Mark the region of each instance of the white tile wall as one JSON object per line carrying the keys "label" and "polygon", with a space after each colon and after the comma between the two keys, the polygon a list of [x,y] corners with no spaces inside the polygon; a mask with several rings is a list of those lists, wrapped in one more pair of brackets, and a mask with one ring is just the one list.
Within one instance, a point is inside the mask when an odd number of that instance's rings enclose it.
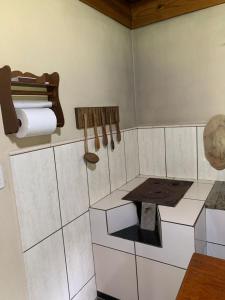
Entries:
{"label": "white tile wall", "polygon": [[194,182],[190,188],[189,189],[184,196],[184,198],[200,200],[204,201],[207,199],[208,195],[210,192],[213,186],[213,183],[206,183]]}
{"label": "white tile wall", "polygon": [[56,178],[53,149],[49,148],[42,150],[36,151],[18,155],[11,157],[11,162],[13,177],[20,228],[23,250],[27,249],[60,228],[61,226]]}
{"label": "white tile wall", "polygon": [[198,173],[199,179],[216,180],[220,180],[224,181],[225,179],[225,170],[219,171],[218,171],[212,167],[211,166],[207,160],[205,156],[204,151],[203,135],[204,127],[199,127],[197,128],[198,136]]}
{"label": "white tile wall", "polygon": [[102,246],[94,245],[94,255],[95,259],[96,275],[97,289],[102,292],[115,298],[123,300],[138,300],[137,289],[136,266],[135,263],[135,256],[133,255],[110,249]]}
{"label": "white tile wall", "polygon": [[136,207],[134,203],[129,203],[131,204],[121,206],[114,209],[111,209],[106,212],[107,214],[108,233],[112,233],[131,226],[138,224],[138,220],[137,211]]}
{"label": "white tile wall", "polygon": [[67,265],[69,284],[70,292],[70,296],[74,296],[94,275],[94,269],[91,237],[90,228],[89,211],[82,216],[77,219],[63,228],[65,247]]}
{"label": "white tile wall", "polygon": [[205,241],[195,240],[195,252],[201,254],[207,255],[207,242]]}
{"label": "white tile wall", "polygon": [[197,158],[196,135],[196,127],[183,127],[179,128],[166,128],[166,152],[167,174],[168,177],[193,178],[197,178]]}
{"label": "white tile wall", "polygon": [[112,208],[124,205],[131,203],[130,201],[125,200],[121,199],[128,193],[125,191],[115,190],[117,191],[112,192],[112,193],[101,200],[92,205],[92,209],[93,208],[104,210],[112,209]]}
{"label": "white tile wall", "polygon": [[204,205],[204,202],[202,201],[197,200],[181,199],[178,204],[174,207],[163,206],[159,205],[159,210],[162,222],[163,221],[171,222],[193,226],[197,219]]}
{"label": "white tile wall", "polygon": [[147,175],[166,176],[165,161],[165,149],[164,132],[164,128],[155,128],[151,129],[139,129],[138,132],[139,154],[140,168],[140,174]]}
{"label": "white tile wall", "polygon": [[179,225],[171,223],[162,222],[162,248],[158,248],[153,246],[139,243],[135,243],[136,247],[136,255],[140,256],[173,265],[179,267],[183,268],[187,268],[192,255],[195,251],[194,244],[194,228],[189,226]]}
{"label": "white tile wall", "polygon": [[91,224],[92,238],[93,243],[120,250],[126,252],[134,254],[134,243],[135,242],[124,239],[116,237],[111,236],[108,234],[106,218],[106,212],[104,211],[99,210],[95,209],[90,209]]}
{"label": "white tile wall", "polygon": [[139,292],[139,300],[172,300],[176,299],[178,292],[185,274],[185,270],[164,264],[153,261],[145,258],[137,257],[138,286]]}
{"label": "white tile wall", "polygon": [[207,243],[207,255],[212,256],[223,259],[225,259],[225,246],[220,245],[211,243]]}
{"label": "white tile wall", "polygon": [[[121,133],[121,141],[119,144],[116,140],[116,134],[113,134],[114,138],[115,146],[114,152],[109,145],[109,161],[110,175],[111,187],[111,191],[113,191],[126,183],[126,175],[125,158],[124,141],[123,137],[123,133]],[[109,138],[108,136],[109,140],[110,142],[110,136]]]}
{"label": "white tile wall", "polygon": [[124,132],[125,151],[126,163],[127,177],[127,181],[129,181],[136,177],[139,173],[139,165],[138,148],[138,144],[137,129],[133,129],[135,130],[129,130]]}
{"label": "white tile wall", "polygon": [[206,241],[206,211],[205,207],[204,207],[201,213],[198,218],[197,222],[196,222],[194,227],[195,233],[195,239],[198,240],[202,241]]}
{"label": "white tile wall", "polygon": [[82,289],[73,299],[74,300],[95,300],[97,296],[96,287],[95,278],[94,278],[90,280]]}
{"label": "white tile wall", "polygon": [[[70,296],[77,300],[94,300],[96,295],[89,220],[87,211],[89,206],[88,185],[91,204],[98,209],[91,209],[91,216],[93,239],[98,266],[99,279],[98,283],[103,292],[123,300],[137,299],[136,274],[134,270],[134,242],[108,235],[108,231],[113,232],[120,229],[127,224],[132,225],[137,221],[136,210],[129,202],[121,199],[127,192],[143,182],[147,178],[133,178],[139,173],[138,156],[139,151],[141,174],[166,177],[165,157],[166,158],[168,177],[197,178],[197,157],[196,153],[198,148],[198,157],[199,179],[225,179],[225,173],[214,171],[205,160],[202,139],[203,128],[198,128],[198,147],[196,147],[196,127],[179,127],[177,128],[154,128],[125,131],[122,135],[122,140],[119,145],[114,134],[115,144],[115,150],[101,148],[98,153],[100,160],[96,167],[88,165],[88,169],[83,159],[84,146],[83,141],[55,147],[55,154],[61,209],[63,224],[75,220],[64,227],[65,245],[70,291]],[[43,150],[12,156],[11,159],[23,245],[25,250],[61,227],[59,209],[59,204],[53,149],[49,148]],[[60,231],[24,253],[29,292],[31,300],[41,299],[46,300],[68,299],[68,291],[61,231]],[[167,263],[182,268],[186,268],[195,247],[205,251],[205,244],[201,241],[205,234],[202,218],[199,218],[195,228],[166,222],[162,222],[163,249],[147,245],[136,243],[136,251],[138,255]],[[166,300],[164,290],[171,298],[175,290],[173,283],[167,284],[167,275],[169,267],[172,275],[169,279],[180,278],[183,271],[174,267],[152,262],[148,259],[140,258],[148,263],[142,264],[143,274],[154,271],[155,277],[147,284],[144,277],[140,279],[144,290],[140,292],[140,300],[145,299],[151,295],[151,299]],[[208,241],[225,244],[223,229],[225,225],[223,213],[215,210],[207,214],[208,222]],[[186,195],[184,202],[190,204],[199,203],[199,207],[194,212],[200,209],[212,186],[211,183],[194,183]],[[208,254],[223,257],[224,253],[224,246],[208,243]],[[167,209],[167,215],[161,211],[161,215],[166,220],[172,222],[183,222],[175,216],[169,214]],[[111,179],[111,191],[121,187],[122,191],[116,191],[102,200],[98,201],[110,193],[110,183]],[[165,285],[165,290],[156,289],[159,280]],[[118,249],[127,253],[101,247],[95,244],[101,244],[107,247]],[[190,219],[190,226],[195,222],[186,214],[181,218]],[[93,139],[89,143],[90,150],[94,151]],[[50,289],[45,289],[45,282],[49,282]],[[112,209],[119,204],[124,205],[117,209]],[[137,133],[138,131],[139,149],[137,147]],[[108,268],[101,262],[105,259]],[[124,185],[127,180],[131,180],[128,184]],[[186,211],[191,212],[189,205]],[[103,276],[108,269],[107,276]],[[108,229],[106,222],[108,217]],[[196,199],[203,201],[189,200]],[[119,218],[122,222],[118,223]],[[120,218],[125,215],[124,219]]]}
{"label": "white tile wall", "polygon": [[207,241],[209,242],[216,243],[220,244],[225,245],[225,211],[213,209],[206,209],[206,223]]}
{"label": "white tile wall", "polygon": [[[93,164],[87,163],[88,177],[89,190],[90,202],[91,205],[104,197],[110,193],[110,185],[108,159],[107,147],[102,146],[96,153],[99,157],[99,161],[97,164]],[[95,152],[94,142],[93,138],[89,143],[89,151],[91,152]]]}
{"label": "white tile wall", "polygon": [[121,187],[120,186],[120,190],[127,191],[127,192],[131,191],[143,183],[147,180],[147,178],[141,177],[137,177]]}
{"label": "white tile wall", "polygon": [[29,296],[29,300],[68,300],[69,298],[64,254],[62,236],[62,232],[61,230],[56,233],[34,247],[29,250],[24,254],[24,258],[27,281],[28,290]]}
{"label": "white tile wall", "polygon": [[88,190],[86,165],[83,159],[84,149],[83,142],[74,143],[55,147],[55,154],[58,183],[59,192],[62,218],[63,225],[71,221],[86,211],[88,210],[89,204]]}

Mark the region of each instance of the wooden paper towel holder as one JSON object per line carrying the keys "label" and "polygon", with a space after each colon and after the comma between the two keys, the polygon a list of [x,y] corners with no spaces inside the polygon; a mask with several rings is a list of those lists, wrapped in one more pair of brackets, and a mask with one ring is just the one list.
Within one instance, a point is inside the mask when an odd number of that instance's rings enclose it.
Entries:
{"label": "wooden paper towel holder", "polygon": [[[7,66],[2,67],[4,68],[0,68],[0,102],[2,114],[3,123],[4,127],[4,131],[6,135],[16,133],[18,132],[20,125],[20,121],[18,120],[12,98],[12,96],[16,95],[33,96],[47,96],[48,100],[52,102],[53,104],[51,108],[54,112],[56,116],[57,120],[57,127],[64,127],[64,117],[63,113],[59,99],[58,93],[59,83],[59,74],[55,72],[51,74],[45,73],[41,76],[37,76],[31,73],[27,72],[24,73],[20,71],[11,71],[11,67]],[[19,77],[19,81],[13,81],[11,80],[16,77]]]}

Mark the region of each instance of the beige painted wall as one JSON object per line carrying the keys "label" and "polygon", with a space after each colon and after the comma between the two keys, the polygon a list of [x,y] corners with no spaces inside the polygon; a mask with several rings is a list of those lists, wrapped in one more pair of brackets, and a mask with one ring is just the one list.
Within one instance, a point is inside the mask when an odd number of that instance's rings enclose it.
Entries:
{"label": "beige painted wall", "polygon": [[[1,40],[0,55],[0,66],[8,64],[14,69],[33,72],[35,74],[58,71],[61,77],[60,92],[60,97],[65,116],[66,125],[59,134],[54,134],[51,138],[51,142],[64,141],[79,137],[82,133],[77,131],[75,127],[74,106],[119,105],[121,112],[121,128],[133,127],[135,120],[134,104],[133,97],[131,35],[130,31],[124,27],[87,6],[76,0],[15,0],[13,1],[1,1],[0,20],[0,36]],[[25,300],[25,280],[15,204],[8,157],[9,152],[16,149],[50,142],[49,138],[37,138],[26,141],[18,142],[5,136],[3,130],[1,116],[0,117],[0,164],[3,164],[6,180],[6,188],[0,191],[0,299],[11,300]]]}
{"label": "beige painted wall", "polygon": [[135,80],[136,96],[137,120],[138,125],[151,124],[162,124],[193,123],[206,122],[212,115],[220,113],[225,113],[225,5],[220,5],[215,7],[182,16],[158,23],[133,31],[133,43],[135,59]]}

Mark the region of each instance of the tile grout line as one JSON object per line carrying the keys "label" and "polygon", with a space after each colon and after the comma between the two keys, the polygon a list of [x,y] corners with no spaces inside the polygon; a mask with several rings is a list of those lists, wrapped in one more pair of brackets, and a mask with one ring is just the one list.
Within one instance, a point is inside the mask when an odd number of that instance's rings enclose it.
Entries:
{"label": "tile grout line", "polygon": [[88,212],[89,212],[89,209],[88,209],[82,213],[81,214],[70,221],[66,223],[63,225],[62,224],[62,229],[74,222],[77,221],[77,220]]}
{"label": "tile grout line", "polygon": [[[136,255],[136,256],[144,259],[152,261],[158,263],[162,264],[176,268],[184,270],[186,270],[186,268],[177,266],[178,265],[174,265],[164,262],[150,258],[137,254]],[[120,252],[126,254],[130,255],[135,256],[135,253],[132,253],[128,252],[118,249],[103,245],[99,244],[95,242],[93,242],[94,245],[105,248]],[[136,248],[136,243],[140,243],[138,242],[134,242]]]}
{"label": "tile grout line", "polygon": [[137,152],[138,158],[137,156],[138,164],[138,175],[140,175],[140,156],[139,141],[139,129],[136,129],[137,136],[136,140],[137,138],[137,146],[138,154]]}
{"label": "tile grout line", "polygon": [[[23,148],[25,149],[17,150],[19,149],[11,151],[8,154],[10,157],[37,151],[43,150],[51,148],[55,148],[63,146],[81,142],[84,142],[84,138],[80,137],[81,138],[78,138],[67,140],[61,142],[51,143],[47,143],[36,146],[26,147]],[[133,126],[135,127],[121,129],[121,132],[125,132],[135,130],[133,129],[137,129],[137,126]],[[95,138],[95,137],[91,135],[88,137],[88,141],[90,140],[94,140]],[[113,134],[116,134],[116,130],[113,130]],[[104,135],[100,134],[99,133],[99,137],[101,137]],[[106,134],[109,135],[109,133]]]}
{"label": "tile grout line", "polygon": [[136,245],[134,241],[134,252],[135,260],[136,274],[137,289],[137,292],[138,300],[140,299],[139,286],[138,273],[137,258],[136,249]]}
{"label": "tile grout line", "polygon": [[135,124],[137,127],[137,95],[136,80],[136,76],[135,67],[136,67],[134,51],[134,38],[132,30],[130,34],[131,44],[131,48],[132,62],[132,82],[134,97],[133,96],[134,108]]}
{"label": "tile grout line", "polygon": [[[223,244],[212,242],[205,240],[207,241],[202,241],[210,244],[211,244],[220,246],[225,248],[225,245]],[[201,241],[200,239],[199,241]]]}
{"label": "tile grout line", "polygon": [[167,152],[166,137],[166,128],[164,128],[164,145],[165,159],[165,171],[166,179],[168,177],[167,162]]}
{"label": "tile grout line", "polygon": [[59,206],[60,216],[61,222],[62,238],[63,245],[64,257],[65,266],[66,272],[67,282],[68,294],[70,300],[70,292],[69,281],[68,268],[66,255],[65,242],[64,234],[63,229],[62,215],[61,208],[60,196],[59,189],[58,181],[57,168],[56,163],[55,148],[53,147],[54,162],[55,166],[56,181],[57,185],[58,198]]}
{"label": "tile grout line", "polygon": [[198,149],[198,127],[196,127],[196,153],[197,163],[196,161],[197,165],[197,181],[199,178],[199,164]]}
{"label": "tile grout line", "polygon": [[95,275],[93,275],[79,290],[73,297],[72,295],[72,298],[70,300],[76,299],[75,298],[83,289],[83,288],[89,284],[91,280],[95,278]]}
{"label": "tile grout line", "polygon": [[22,253],[24,254],[35,247],[36,246],[40,244],[46,240],[50,237],[53,236],[53,235],[63,229],[62,228],[61,226],[60,228],[59,228],[50,234],[39,241],[28,248],[24,250],[23,251]]}
{"label": "tile grout line", "polygon": [[90,228],[91,238],[92,254],[93,258],[94,272],[95,283],[96,291],[96,295],[97,293],[97,277],[96,279],[97,275],[96,270],[96,266],[94,254],[94,246],[92,238],[92,227],[91,222],[92,224],[91,220],[91,216],[89,211],[89,216]]}
{"label": "tile grout line", "polygon": [[123,144],[124,154],[124,158],[125,166],[126,180],[126,184],[128,182],[127,175],[128,177],[127,173],[127,169],[126,154],[126,150],[125,141],[125,137],[123,133],[123,142],[124,146]]}
{"label": "tile grout line", "polygon": [[85,167],[86,171],[86,180],[88,193],[89,205],[89,209],[91,206],[91,201],[90,192],[89,181],[88,168],[88,164],[86,161],[85,163],[86,169]]}
{"label": "tile grout line", "polygon": [[118,249],[111,247],[96,243],[97,242],[93,242],[93,246],[94,245],[105,248],[120,252],[131,255],[135,256],[134,255],[136,254],[132,253]]}
{"label": "tile grout line", "polygon": [[107,151],[108,163],[109,177],[110,191],[110,195],[112,193],[112,189],[111,176],[110,164],[109,151],[110,151],[109,148],[111,146],[107,146]]}

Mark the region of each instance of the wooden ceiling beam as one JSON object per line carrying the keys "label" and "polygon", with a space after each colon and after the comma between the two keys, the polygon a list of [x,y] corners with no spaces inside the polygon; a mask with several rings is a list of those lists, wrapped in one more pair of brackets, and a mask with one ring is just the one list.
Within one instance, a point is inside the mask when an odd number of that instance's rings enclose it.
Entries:
{"label": "wooden ceiling beam", "polygon": [[130,3],[129,3],[125,0],[79,0],[84,3],[85,3],[99,11],[117,21],[123,25],[129,28],[133,27],[132,26],[131,13],[131,8]]}
{"label": "wooden ceiling beam", "polygon": [[157,22],[175,17],[188,13],[203,9],[225,3],[225,0],[79,0],[84,3],[85,3],[122,24],[131,29],[135,29],[144,26]]}
{"label": "wooden ceiling beam", "polygon": [[156,22],[168,19],[174,17],[199,10],[225,3],[225,0],[150,0],[152,1],[146,0],[142,0],[132,4],[132,27],[133,29],[148,25]]}

